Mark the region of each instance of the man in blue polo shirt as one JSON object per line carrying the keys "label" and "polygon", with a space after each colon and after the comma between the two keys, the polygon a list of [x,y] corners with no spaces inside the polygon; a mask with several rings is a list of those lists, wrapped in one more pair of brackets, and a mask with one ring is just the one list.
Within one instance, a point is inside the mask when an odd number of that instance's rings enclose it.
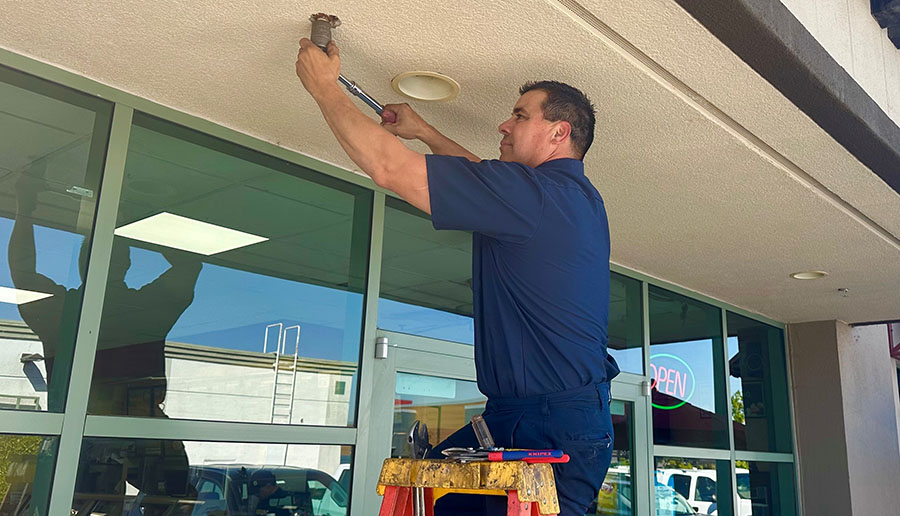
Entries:
{"label": "man in blue polo shirt", "polygon": [[[395,192],[411,204],[431,215],[435,229],[472,230],[476,368],[479,390],[489,398],[483,415],[498,446],[509,448],[560,448],[572,457],[569,463],[554,465],[562,516],[582,516],[599,491],[611,458],[613,433],[609,409],[609,382],[619,371],[606,349],[609,296],[609,233],[603,199],[585,176],[582,159],[593,141],[594,107],[579,90],[552,80],[523,85],[510,118],[501,124],[500,160],[481,160],[430,126],[406,105],[387,105],[397,121],[377,123],[360,111],[338,86],[339,50],[331,43],[326,54],[305,38],[301,40],[295,72],[319,106],[330,128],[351,159],[380,186]],[[437,501],[436,514],[503,514],[506,502],[503,498],[448,495]],[[473,430],[468,424],[436,447],[432,456],[439,459],[441,450],[451,446],[478,447]],[[423,155],[408,149],[395,136],[424,141],[435,154]]]}

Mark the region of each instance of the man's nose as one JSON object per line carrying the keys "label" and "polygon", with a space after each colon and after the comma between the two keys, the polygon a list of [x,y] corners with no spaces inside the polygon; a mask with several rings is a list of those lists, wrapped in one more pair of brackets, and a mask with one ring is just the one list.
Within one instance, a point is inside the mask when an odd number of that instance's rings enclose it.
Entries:
{"label": "man's nose", "polygon": [[498,129],[499,132],[504,135],[508,135],[510,132],[508,127],[509,123],[509,120],[505,121],[506,122],[501,123]]}

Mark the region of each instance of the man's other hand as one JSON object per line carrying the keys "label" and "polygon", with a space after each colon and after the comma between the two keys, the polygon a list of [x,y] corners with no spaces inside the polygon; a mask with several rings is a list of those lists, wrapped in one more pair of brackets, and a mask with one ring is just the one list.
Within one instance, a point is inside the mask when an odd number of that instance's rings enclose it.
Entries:
{"label": "man's other hand", "polygon": [[314,98],[320,93],[336,85],[340,74],[340,54],[337,45],[331,40],[327,46],[327,55],[308,38],[302,38],[299,42],[300,46],[295,67],[297,75],[300,79],[304,87]]}
{"label": "man's other hand", "polygon": [[389,115],[382,114],[382,120],[381,125],[387,130],[395,135],[405,139],[421,139],[430,127],[407,103],[401,104],[388,104],[384,106],[385,114],[389,112],[394,114],[394,122],[390,121]]}

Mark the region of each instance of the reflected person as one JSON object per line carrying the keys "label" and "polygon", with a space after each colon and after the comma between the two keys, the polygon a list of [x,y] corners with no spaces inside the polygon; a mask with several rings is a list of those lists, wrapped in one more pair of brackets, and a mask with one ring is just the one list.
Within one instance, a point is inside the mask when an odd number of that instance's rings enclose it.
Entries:
{"label": "reflected person", "polygon": [[[192,254],[168,248],[161,252],[171,267],[151,282],[137,289],[126,286],[125,276],[131,265],[129,246],[117,238],[113,242],[87,412],[96,415],[124,415],[166,417],[163,411],[167,388],[165,361],[165,343],[167,335],[180,317],[193,301],[194,289],[202,267],[202,261]],[[75,289],[68,289],[37,271],[34,231],[37,193],[47,187],[40,179],[24,175],[17,183],[17,213],[8,249],[11,277],[16,288],[50,294],[47,298],[19,305],[20,316],[43,343],[48,382],[48,405],[62,408],[68,371],[71,366],[78,317],[82,298],[90,241],[84,239],[79,258],[79,271],[82,275],[82,285]],[[144,494],[182,496],[187,492],[188,461],[182,444],[177,441],[139,441],[139,445],[117,459],[127,471],[127,480]],[[92,482],[86,473],[91,464],[110,464],[111,457],[93,453],[86,442],[79,474],[79,492],[124,493],[124,485]],[[112,507],[108,514],[118,513]],[[158,454],[164,448],[168,453]]]}

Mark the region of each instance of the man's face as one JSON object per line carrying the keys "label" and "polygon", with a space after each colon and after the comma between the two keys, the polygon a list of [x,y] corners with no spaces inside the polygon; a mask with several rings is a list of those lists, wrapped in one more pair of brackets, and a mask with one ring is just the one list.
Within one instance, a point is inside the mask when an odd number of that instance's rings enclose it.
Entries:
{"label": "man's face", "polygon": [[498,127],[499,131],[503,136],[500,145],[500,161],[516,162],[535,167],[547,160],[555,149],[551,143],[557,123],[548,121],[543,118],[542,106],[547,96],[546,92],[539,90],[530,90],[520,97],[513,109],[512,116]]}
{"label": "man's face", "polygon": [[274,483],[268,483],[260,487],[259,491],[260,495],[260,498],[264,499],[268,499],[270,497],[278,490],[278,486]]}

